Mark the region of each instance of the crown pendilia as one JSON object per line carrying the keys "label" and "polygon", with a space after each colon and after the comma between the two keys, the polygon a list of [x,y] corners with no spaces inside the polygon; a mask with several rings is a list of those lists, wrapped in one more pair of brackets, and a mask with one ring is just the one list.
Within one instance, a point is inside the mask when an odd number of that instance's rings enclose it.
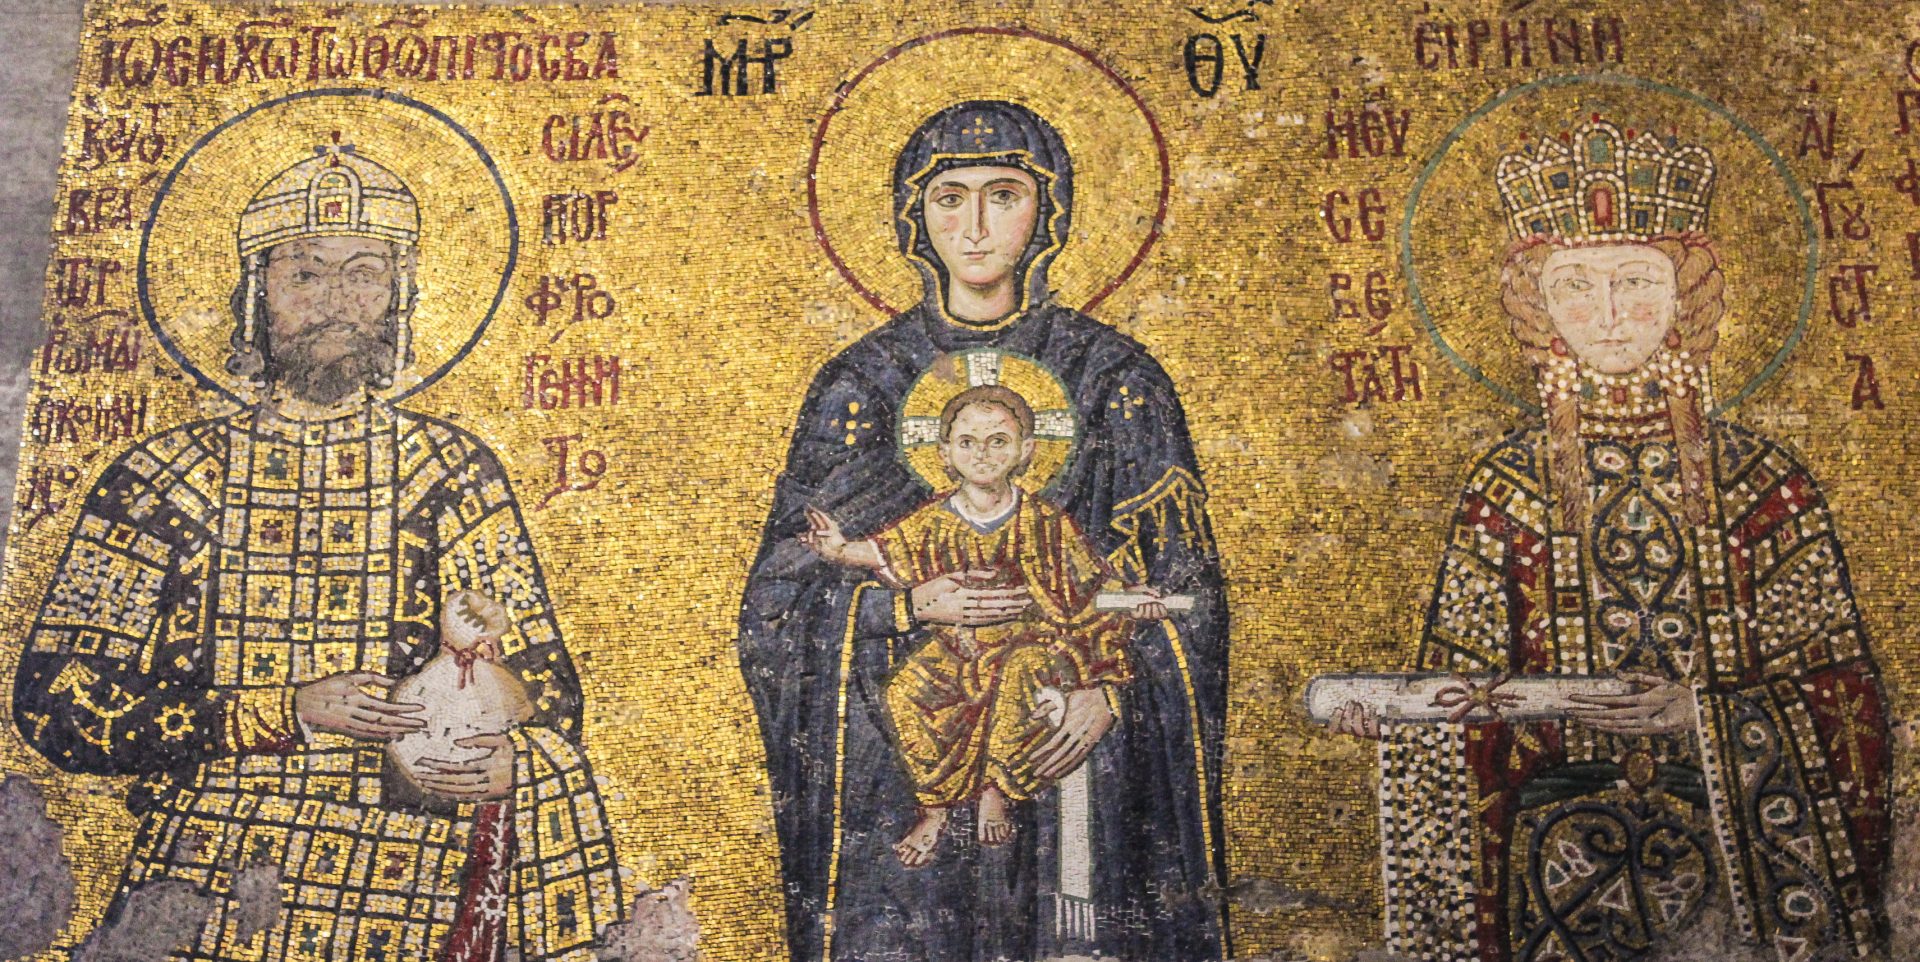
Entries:
{"label": "crown pendilia", "polygon": [[1546,235],[1573,240],[1646,241],[1658,236],[1705,230],[1716,169],[1710,152],[1700,145],[1682,145],[1675,136],[1663,139],[1649,133],[1624,132],[1598,117],[1557,140],[1544,136],[1535,146],[1501,157],[1494,173],[1515,239]]}

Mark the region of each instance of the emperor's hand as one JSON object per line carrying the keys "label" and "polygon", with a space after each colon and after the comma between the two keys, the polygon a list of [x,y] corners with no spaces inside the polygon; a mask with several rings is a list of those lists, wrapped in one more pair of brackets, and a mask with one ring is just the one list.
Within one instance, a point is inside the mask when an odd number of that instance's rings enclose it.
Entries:
{"label": "emperor's hand", "polygon": [[424,728],[427,722],[416,716],[425,706],[414,704],[397,704],[367,693],[362,686],[390,688],[395,680],[373,672],[353,672],[332,675],[298,688],[294,698],[295,712],[300,722],[310,729],[335,733],[370,741],[387,741]]}
{"label": "emperor's hand", "polygon": [[489,750],[487,754],[472,760],[460,762],[445,759],[423,758],[418,763],[413,777],[425,788],[439,795],[463,801],[484,801],[506,797],[512,789],[514,751],[510,737],[504,734],[480,734],[459,739],[454,742],[457,747],[473,749],[482,748]]}

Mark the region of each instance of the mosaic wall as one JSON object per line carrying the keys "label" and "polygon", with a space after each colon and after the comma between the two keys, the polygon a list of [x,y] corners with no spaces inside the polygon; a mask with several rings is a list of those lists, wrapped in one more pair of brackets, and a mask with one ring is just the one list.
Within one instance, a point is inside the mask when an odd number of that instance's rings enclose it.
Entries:
{"label": "mosaic wall", "polygon": [[1914,727],[1920,708],[1910,411],[1920,350],[1920,10],[1877,2],[1677,4],[1645,1],[999,3],[552,7],[250,6],[95,2],[81,37],[0,607],[4,691],[0,955],[41,959],[398,960],[1565,960],[1914,958],[1920,947]]}

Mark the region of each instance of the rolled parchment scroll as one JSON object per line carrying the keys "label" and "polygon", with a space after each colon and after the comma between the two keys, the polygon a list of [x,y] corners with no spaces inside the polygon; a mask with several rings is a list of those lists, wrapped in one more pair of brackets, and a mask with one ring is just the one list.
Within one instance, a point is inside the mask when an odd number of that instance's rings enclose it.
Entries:
{"label": "rolled parchment scroll", "polygon": [[1192,595],[1171,594],[1156,598],[1143,592],[1121,592],[1098,592],[1095,599],[1095,607],[1097,611],[1107,612],[1132,610],[1141,604],[1157,601],[1166,606],[1169,611],[1191,611],[1195,602]]}
{"label": "rolled parchment scroll", "polygon": [[1317,675],[1308,685],[1305,696],[1306,710],[1315,723],[1328,724],[1336,710],[1349,702],[1359,702],[1373,709],[1383,721],[1442,723],[1451,721],[1484,722],[1496,720],[1519,721],[1561,719],[1577,704],[1570,695],[1621,695],[1641,690],[1638,684],[1609,675],[1539,675],[1505,676],[1485,674],[1461,675],[1438,673],[1349,673]]}

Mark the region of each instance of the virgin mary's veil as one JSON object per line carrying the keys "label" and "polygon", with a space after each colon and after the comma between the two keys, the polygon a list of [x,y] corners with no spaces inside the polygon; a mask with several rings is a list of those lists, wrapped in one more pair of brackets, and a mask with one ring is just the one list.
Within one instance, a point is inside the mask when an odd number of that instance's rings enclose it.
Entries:
{"label": "virgin mary's veil", "polygon": [[1037,224],[1017,267],[1016,284],[1022,295],[1020,312],[1048,300],[1047,266],[1067,241],[1072,199],[1072,165],[1062,138],[1052,125],[1028,108],[1007,101],[977,100],[957,103],[933,115],[915,131],[897,157],[894,174],[895,224],[900,250],[921,270],[927,301],[943,305],[948,275],[928,236],[922,208],[923,190],[938,174],[960,167],[1003,166],[1025,170],[1039,186]]}

